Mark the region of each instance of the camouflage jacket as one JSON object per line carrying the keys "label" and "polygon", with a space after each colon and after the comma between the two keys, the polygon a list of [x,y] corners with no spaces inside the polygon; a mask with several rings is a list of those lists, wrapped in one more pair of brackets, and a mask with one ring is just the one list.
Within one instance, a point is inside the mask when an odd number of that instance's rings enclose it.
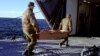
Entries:
{"label": "camouflage jacket", "polygon": [[28,9],[23,13],[22,20],[22,25],[23,31],[30,31],[31,30],[35,32],[39,32],[39,28],[34,14],[33,11],[34,10]]}
{"label": "camouflage jacket", "polygon": [[62,19],[62,20],[60,24],[59,29],[69,32],[73,31],[72,30],[72,22],[71,18],[66,18]]}

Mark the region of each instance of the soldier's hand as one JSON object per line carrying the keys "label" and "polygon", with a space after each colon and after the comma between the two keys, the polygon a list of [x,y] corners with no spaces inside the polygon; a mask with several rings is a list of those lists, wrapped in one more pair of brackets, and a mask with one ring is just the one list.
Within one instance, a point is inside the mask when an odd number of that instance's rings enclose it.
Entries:
{"label": "soldier's hand", "polygon": [[37,39],[39,39],[39,34],[40,33],[36,32]]}
{"label": "soldier's hand", "polygon": [[39,33],[40,32],[36,32],[37,36]]}

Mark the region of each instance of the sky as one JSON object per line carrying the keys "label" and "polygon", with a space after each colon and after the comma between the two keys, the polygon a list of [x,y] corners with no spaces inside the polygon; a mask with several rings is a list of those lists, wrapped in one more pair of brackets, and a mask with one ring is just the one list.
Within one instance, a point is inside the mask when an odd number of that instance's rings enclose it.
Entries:
{"label": "sky", "polygon": [[31,1],[35,3],[34,14],[35,12],[35,17],[38,19],[44,19],[45,18],[42,13],[38,6],[34,0],[0,0],[0,17],[6,17],[13,18],[20,17],[22,14],[27,8],[28,3]]}

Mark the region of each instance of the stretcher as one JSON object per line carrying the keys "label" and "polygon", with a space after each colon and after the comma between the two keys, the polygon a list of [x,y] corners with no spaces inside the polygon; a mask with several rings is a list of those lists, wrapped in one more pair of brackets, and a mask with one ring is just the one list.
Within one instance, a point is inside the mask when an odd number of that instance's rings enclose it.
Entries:
{"label": "stretcher", "polygon": [[68,36],[68,32],[67,32],[63,30],[43,30],[45,31],[41,31],[39,35],[39,39],[61,39],[67,36]]}

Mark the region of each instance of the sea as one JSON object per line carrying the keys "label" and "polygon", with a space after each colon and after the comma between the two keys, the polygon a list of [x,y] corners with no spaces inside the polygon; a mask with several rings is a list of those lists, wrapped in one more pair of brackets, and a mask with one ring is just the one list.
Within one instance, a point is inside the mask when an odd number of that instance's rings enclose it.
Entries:
{"label": "sea", "polygon": [[[21,22],[21,18],[0,18],[0,39],[9,39],[13,37],[13,36],[17,36],[18,37],[23,36],[22,27]],[[43,30],[48,27],[48,25],[45,19],[37,19],[37,20],[40,30]]]}

